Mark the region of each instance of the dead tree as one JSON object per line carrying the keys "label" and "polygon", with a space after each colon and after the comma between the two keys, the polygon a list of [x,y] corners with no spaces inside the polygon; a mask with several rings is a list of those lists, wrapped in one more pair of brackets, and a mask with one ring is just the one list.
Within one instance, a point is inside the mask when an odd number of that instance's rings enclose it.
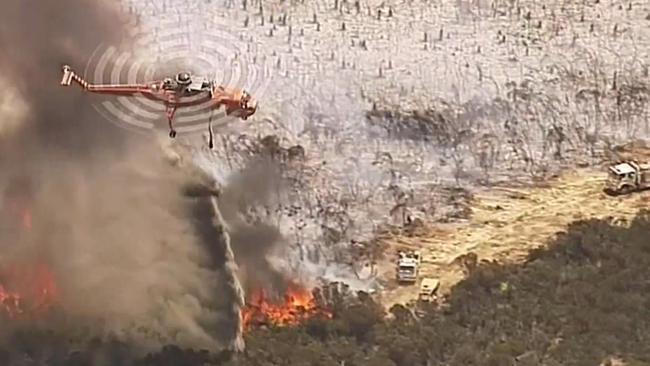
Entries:
{"label": "dead tree", "polygon": [[477,156],[477,162],[482,172],[484,181],[488,184],[490,177],[490,172],[495,165],[498,158],[499,150],[498,146],[499,144],[498,140],[494,134],[483,134],[480,138],[474,151]]}

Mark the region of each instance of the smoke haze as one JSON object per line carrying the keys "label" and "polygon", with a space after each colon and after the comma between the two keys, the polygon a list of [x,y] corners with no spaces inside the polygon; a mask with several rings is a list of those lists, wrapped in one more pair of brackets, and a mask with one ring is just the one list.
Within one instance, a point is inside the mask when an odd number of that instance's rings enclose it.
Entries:
{"label": "smoke haze", "polygon": [[251,162],[244,170],[232,176],[227,185],[223,188],[220,200],[220,206],[230,230],[235,257],[242,268],[242,282],[248,291],[263,289],[277,296],[285,294],[288,281],[285,275],[269,262],[269,258],[286,248],[286,243],[278,228],[260,218],[271,216],[269,212],[262,212],[278,206],[274,199],[281,195],[284,188],[279,168],[276,164],[269,160],[263,158]]}
{"label": "smoke haze", "polygon": [[[118,44],[124,36],[116,9],[96,0],[63,0],[59,1],[5,0],[0,15],[0,49],[9,50],[0,55],[1,76],[11,89],[0,96],[0,204],[4,209],[14,200],[31,212],[31,230],[13,225],[0,228],[0,265],[46,263],[56,282],[59,313],[46,319],[4,322],[0,335],[7,345],[23,332],[42,327],[61,333],[61,339],[73,340],[72,334],[82,334],[81,339],[110,337],[135,345],[138,350],[146,350],[170,343],[185,347],[214,349],[226,346],[242,347],[238,306],[242,302],[227,234],[214,199],[204,194],[194,197],[183,193],[188,186],[204,186],[209,193],[211,182],[188,166],[180,168],[171,165],[154,139],[131,135],[100,118],[91,106],[92,97],[77,89],[59,87],[62,63],[84,66],[95,47],[101,43]],[[7,209],[1,211],[5,222],[13,222]],[[19,196],[11,187],[21,187]]]}

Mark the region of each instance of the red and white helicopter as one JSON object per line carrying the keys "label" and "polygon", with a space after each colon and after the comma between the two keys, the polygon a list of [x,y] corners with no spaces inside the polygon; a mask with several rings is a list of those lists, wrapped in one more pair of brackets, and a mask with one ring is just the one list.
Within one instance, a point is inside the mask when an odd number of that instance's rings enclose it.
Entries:
{"label": "red and white helicopter", "polygon": [[[204,78],[193,78],[188,72],[181,72],[173,77],[168,77],[163,80],[140,84],[91,84],[75,73],[70,66],[66,65],[62,67],[63,75],[60,85],[69,86],[73,80],[88,92],[121,96],[143,96],[149,99],[160,102],[165,105],[169,128],[169,136],[172,138],[176,137],[176,131],[173,126],[173,121],[175,113],[178,108],[193,106],[209,103],[210,108],[218,109],[223,105],[227,115],[238,117],[245,120],[255,113],[257,109],[257,101],[244,90],[226,88]],[[209,125],[210,139],[209,146],[213,147],[213,135],[210,121]]]}

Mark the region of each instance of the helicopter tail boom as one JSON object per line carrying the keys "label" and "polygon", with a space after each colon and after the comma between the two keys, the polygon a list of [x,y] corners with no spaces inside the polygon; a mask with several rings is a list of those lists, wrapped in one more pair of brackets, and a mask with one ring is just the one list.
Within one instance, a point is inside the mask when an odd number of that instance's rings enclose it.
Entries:
{"label": "helicopter tail boom", "polygon": [[70,86],[73,81],[80,85],[84,90],[95,93],[120,95],[151,94],[152,90],[150,86],[145,84],[93,84],[89,83],[73,71],[70,66],[66,65],[62,67],[63,74],[60,85],[65,86]]}

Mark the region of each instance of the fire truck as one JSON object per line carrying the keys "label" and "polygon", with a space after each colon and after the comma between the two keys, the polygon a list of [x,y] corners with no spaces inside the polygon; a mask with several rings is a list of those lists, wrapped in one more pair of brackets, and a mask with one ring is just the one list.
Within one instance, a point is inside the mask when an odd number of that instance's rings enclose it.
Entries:
{"label": "fire truck", "polygon": [[413,284],[417,282],[419,272],[419,268],[421,263],[421,255],[419,251],[413,251],[405,252],[402,251],[398,252],[397,271],[397,279],[398,283],[406,283]]}
{"label": "fire truck", "polygon": [[608,177],[606,184],[605,191],[611,194],[627,194],[635,191],[639,191],[650,187],[650,164],[641,164],[634,161],[628,161],[616,164],[610,166]]}
{"label": "fire truck", "polygon": [[440,285],[440,280],[436,278],[424,278],[420,285],[420,290],[418,294],[418,301],[424,303],[432,303],[437,301],[438,297],[438,292]]}

